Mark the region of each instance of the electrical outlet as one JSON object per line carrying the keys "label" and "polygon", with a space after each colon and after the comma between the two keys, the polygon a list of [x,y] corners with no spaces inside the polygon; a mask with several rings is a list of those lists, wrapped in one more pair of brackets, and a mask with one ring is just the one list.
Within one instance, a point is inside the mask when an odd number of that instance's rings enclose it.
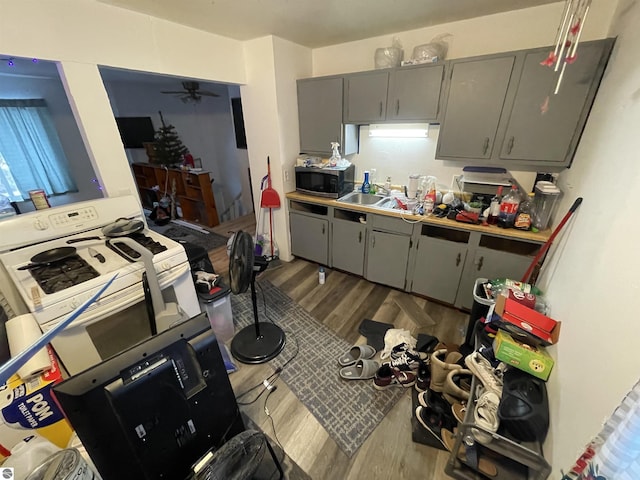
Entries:
{"label": "electrical outlet", "polygon": [[289,171],[285,169],[284,172],[284,176],[285,182],[289,182]]}

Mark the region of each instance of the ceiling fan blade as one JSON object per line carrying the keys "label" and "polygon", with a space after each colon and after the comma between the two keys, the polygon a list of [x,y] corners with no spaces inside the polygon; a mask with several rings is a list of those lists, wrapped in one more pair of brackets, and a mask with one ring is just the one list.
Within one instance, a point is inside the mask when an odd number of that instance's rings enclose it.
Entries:
{"label": "ceiling fan blade", "polygon": [[221,95],[212,92],[204,91],[198,91],[197,94],[199,95],[215,97],[219,97]]}
{"label": "ceiling fan blade", "polygon": [[162,91],[159,93],[166,94],[183,94],[188,92],[182,91]]}

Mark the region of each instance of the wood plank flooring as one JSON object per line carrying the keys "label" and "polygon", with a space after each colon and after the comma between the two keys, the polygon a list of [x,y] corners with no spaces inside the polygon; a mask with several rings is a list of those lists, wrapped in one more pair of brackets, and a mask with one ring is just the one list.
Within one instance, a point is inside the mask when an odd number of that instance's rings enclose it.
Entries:
{"label": "wood plank flooring", "polygon": [[[411,391],[407,392],[386,416],[353,457],[349,458],[341,451],[314,417],[281,380],[277,380],[277,389],[265,400],[265,394],[253,404],[241,407],[266,434],[280,443],[287,454],[313,479],[411,479],[440,480],[450,478],[444,472],[449,453],[411,441],[411,419],[412,413]],[[459,343],[463,341],[468,314],[404,292],[369,282],[359,277],[327,268],[325,285],[318,285],[318,265],[301,259],[269,267],[260,277],[269,280],[321,322],[351,343],[363,343],[367,340],[358,333],[358,325],[366,318],[393,324],[397,328],[405,328],[415,336],[419,333],[431,334],[448,343]],[[239,365],[239,370],[230,376],[236,395],[240,395],[251,387],[259,384],[273,372],[269,365]],[[225,246],[208,253],[218,274],[228,278],[228,260]],[[238,229],[253,232],[250,215],[238,220],[234,225],[224,224],[212,230],[225,235]],[[240,403],[250,401],[261,388],[239,398]],[[337,359],[326,359],[333,363]]]}

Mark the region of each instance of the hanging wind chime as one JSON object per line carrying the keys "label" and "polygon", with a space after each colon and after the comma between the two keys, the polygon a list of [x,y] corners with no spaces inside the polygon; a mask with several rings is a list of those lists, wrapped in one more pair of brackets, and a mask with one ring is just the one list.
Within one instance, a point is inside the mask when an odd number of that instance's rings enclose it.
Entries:
{"label": "hanging wind chime", "polygon": [[[566,66],[574,63],[577,58],[577,51],[578,45],[584,24],[590,8],[591,0],[566,0],[565,6],[557,32],[554,51],[550,52],[548,56],[540,65],[554,68],[554,73],[559,71],[554,91],[554,95],[558,93],[565,72]],[[548,104],[548,97],[545,103]]]}

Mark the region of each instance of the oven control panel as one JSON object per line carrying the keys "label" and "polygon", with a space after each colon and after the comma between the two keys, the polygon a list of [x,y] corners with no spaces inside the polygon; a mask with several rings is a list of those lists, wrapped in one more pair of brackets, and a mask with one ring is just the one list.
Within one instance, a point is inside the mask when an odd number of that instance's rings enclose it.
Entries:
{"label": "oven control panel", "polygon": [[82,227],[87,222],[98,219],[98,214],[95,208],[91,206],[88,206],[81,209],[57,213],[48,217],[53,228],[63,228],[65,229],[81,224]]}

